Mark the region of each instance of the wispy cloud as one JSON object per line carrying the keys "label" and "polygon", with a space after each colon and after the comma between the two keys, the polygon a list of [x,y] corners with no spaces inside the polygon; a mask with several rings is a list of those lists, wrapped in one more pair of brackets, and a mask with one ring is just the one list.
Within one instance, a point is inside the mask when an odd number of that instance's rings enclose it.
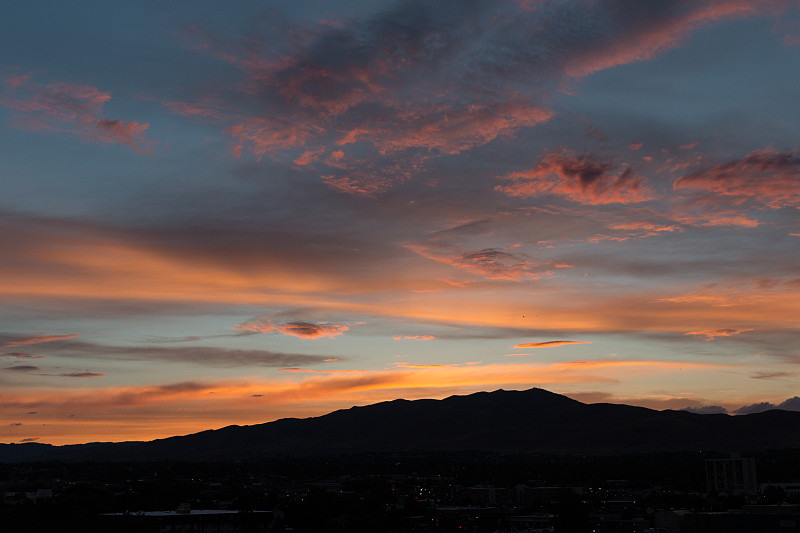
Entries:
{"label": "wispy cloud", "polygon": [[739,205],[748,202],[776,209],[784,207],[800,207],[800,158],[795,151],[779,152],[770,148],[754,151],[745,157],[717,165],[682,177],[675,181],[673,189],[681,191],[697,191],[709,193],[706,201]]}
{"label": "wispy cloud", "polygon": [[[583,40],[584,48],[575,51],[566,62],[566,71],[570,76],[581,77],[616,66],[648,60],[677,46],[695,30],[722,20],[774,13],[786,3],[767,0],[750,1],[744,0],[724,0],[716,2],[676,2],[664,4],[643,3],[634,1],[623,2],[624,8],[618,2],[604,1],[598,2],[592,14],[597,16],[595,26]],[[586,46],[590,41],[594,46]]]}
{"label": "wispy cloud", "polygon": [[541,266],[528,259],[522,254],[510,252],[503,249],[491,248],[474,251],[459,250],[456,246],[433,241],[428,244],[404,244],[406,248],[428,259],[458,268],[487,279],[518,281],[529,279],[536,279],[545,273],[537,271]]}
{"label": "wispy cloud", "polygon": [[777,380],[790,381],[786,378],[794,378],[797,374],[796,372],[774,371],[769,371],[765,372],[758,372],[750,376],[750,377],[754,379],[773,380]]}
{"label": "wispy cloud", "polygon": [[84,140],[126,145],[140,153],[149,153],[153,143],[145,138],[145,131],[149,128],[149,124],[132,121],[127,122],[103,117],[103,106],[111,99],[111,95],[92,86],[71,83],[55,82],[45,84],[32,81],[32,75],[12,75],[4,78],[6,89],[0,95],[0,104],[10,108],[13,114],[12,124],[21,129],[71,134]]}
{"label": "wispy cloud", "polygon": [[[164,102],[173,112],[221,124],[234,140],[233,153],[283,159],[314,170],[328,184],[340,191],[370,196],[387,191],[422,170],[431,159],[461,153],[517,136],[520,131],[550,121],[555,114],[548,103],[555,90],[562,90],[589,74],[621,65],[648,60],[681,44],[692,32],[722,20],[778,13],[781,4],[770,1],[723,0],[712,5],[686,3],[660,4],[610,1],[545,3],[531,10],[526,3],[446,0],[433,4],[419,0],[405,0],[374,16],[314,25],[296,23],[275,13],[243,42],[232,41],[204,27],[188,26],[183,37],[189,47],[235,65],[243,74],[243,80],[224,95],[207,95],[195,101]],[[629,169],[605,176],[603,187],[583,187],[567,182],[551,189],[577,201],[600,203],[641,201],[650,197],[639,176]],[[507,191],[522,194],[522,186]]]}
{"label": "wispy cloud", "polygon": [[700,336],[704,336],[706,341],[711,341],[718,337],[726,337],[735,335],[754,330],[751,328],[736,329],[730,328],[725,328],[721,329],[713,329],[692,331],[685,333],[685,335]]}
{"label": "wispy cloud", "polygon": [[[68,334],[64,335],[36,335],[16,337],[5,335],[0,335],[0,349],[7,348],[45,343],[57,342],[70,340],[78,338],[80,334]],[[17,357],[32,357],[28,354],[6,354],[9,355],[13,355]]]}

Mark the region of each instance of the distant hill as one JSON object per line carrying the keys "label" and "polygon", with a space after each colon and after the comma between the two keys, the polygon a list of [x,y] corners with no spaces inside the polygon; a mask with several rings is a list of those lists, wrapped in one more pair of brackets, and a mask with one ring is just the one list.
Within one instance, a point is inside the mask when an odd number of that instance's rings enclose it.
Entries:
{"label": "distant hill", "polygon": [[721,451],[752,451],[785,448],[800,448],[800,412],[773,410],[756,414],[733,416],[723,414],[703,415],[682,411],[657,411],[640,407],[607,403],[587,404],[535,387],[529,390],[483,392],[437,400],[396,400],[336,411],[323,416],[304,419],[285,419],[249,426],[229,426],[225,428],[146,442],[106,443],[60,446],[29,443],[0,445],[0,461],[81,460],[246,460],[279,455],[318,455],[367,452],[425,452],[468,451],[573,454],[619,454],[706,450]]}

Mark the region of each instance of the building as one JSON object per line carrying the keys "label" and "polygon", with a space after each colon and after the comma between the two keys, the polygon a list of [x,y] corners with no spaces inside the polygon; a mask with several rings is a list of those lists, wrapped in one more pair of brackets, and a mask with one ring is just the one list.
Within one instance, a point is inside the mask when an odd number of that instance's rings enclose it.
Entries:
{"label": "building", "polygon": [[755,459],[735,457],[720,459],[709,459],[705,461],[707,488],[708,492],[724,492],[731,495],[740,494],[756,494],[758,487],[756,477],[756,470]]}

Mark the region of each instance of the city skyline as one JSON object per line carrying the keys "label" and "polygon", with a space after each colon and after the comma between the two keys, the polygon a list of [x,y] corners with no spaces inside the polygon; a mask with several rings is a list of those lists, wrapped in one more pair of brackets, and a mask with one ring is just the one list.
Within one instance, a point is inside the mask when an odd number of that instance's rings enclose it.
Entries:
{"label": "city skyline", "polygon": [[11,7],[0,22],[0,166],[4,188],[0,210],[0,442],[71,443],[151,439],[238,424],[253,424],[399,398],[439,398],[482,390],[543,388],[586,402],[609,401],[662,409],[745,412],[773,406],[800,410],[797,388],[800,328],[800,113],[796,75],[800,70],[800,6],[787,0],[632,1],[590,0],[259,2],[242,0],[223,6],[216,2],[39,2]]}

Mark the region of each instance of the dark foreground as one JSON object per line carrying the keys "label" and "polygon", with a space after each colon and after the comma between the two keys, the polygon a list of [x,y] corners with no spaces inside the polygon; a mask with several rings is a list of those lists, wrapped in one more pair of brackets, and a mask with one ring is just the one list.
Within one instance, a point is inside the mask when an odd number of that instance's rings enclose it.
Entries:
{"label": "dark foreground", "polygon": [[283,457],[251,462],[134,462],[30,463],[0,464],[0,529],[4,532],[148,532],[152,531],[235,532],[462,532],[629,532],[800,531],[799,499],[788,483],[800,479],[800,451],[787,450],[745,454],[756,460],[759,489],[708,490],[705,461],[724,455],[698,452],[616,456],[570,456],[507,454],[357,454],[333,457]]}

